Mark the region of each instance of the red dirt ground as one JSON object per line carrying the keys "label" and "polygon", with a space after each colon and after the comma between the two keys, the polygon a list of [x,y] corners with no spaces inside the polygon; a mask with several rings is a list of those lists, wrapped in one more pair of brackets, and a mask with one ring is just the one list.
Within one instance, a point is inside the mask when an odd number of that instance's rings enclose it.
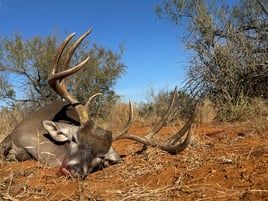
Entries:
{"label": "red dirt ground", "polygon": [[[0,200],[32,200],[109,200],[253,200],[268,200],[268,126],[267,122],[261,126],[253,123],[230,125],[208,125],[195,128],[190,146],[185,150],[177,155],[172,155],[155,148],[148,148],[140,152],[142,146],[132,141],[124,140],[116,142],[113,146],[123,157],[124,162],[92,173],[84,181],[72,178],[58,177],[56,174],[58,170],[43,166],[34,161],[12,162],[0,161]],[[159,133],[160,137],[174,133],[180,128],[176,127],[165,127]],[[136,123],[130,130],[140,134],[144,133],[149,130],[141,124]]]}

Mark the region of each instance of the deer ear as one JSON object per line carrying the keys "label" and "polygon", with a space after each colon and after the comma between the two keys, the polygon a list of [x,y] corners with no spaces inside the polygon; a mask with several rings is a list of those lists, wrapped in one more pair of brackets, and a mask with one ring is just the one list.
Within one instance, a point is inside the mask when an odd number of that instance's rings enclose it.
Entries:
{"label": "deer ear", "polygon": [[53,139],[59,142],[62,142],[69,141],[68,135],[62,131],[62,129],[56,125],[53,121],[46,120],[42,121],[42,123],[43,126],[48,132]]}

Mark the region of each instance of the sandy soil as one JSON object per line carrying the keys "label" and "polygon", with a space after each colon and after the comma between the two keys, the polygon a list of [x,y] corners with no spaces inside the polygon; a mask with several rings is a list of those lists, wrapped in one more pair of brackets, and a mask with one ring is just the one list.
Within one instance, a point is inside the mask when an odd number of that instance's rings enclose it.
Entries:
{"label": "sandy soil", "polygon": [[[268,125],[257,125],[253,123],[245,124],[205,125],[195,128],[190,146],[185,150],[177,155],[171,155],[156,148],[149,148],[139,151],[143,148],[140,144],[127,140],[116,141],[113,146],[123,158],[124,162],[92,173],[84,180],[56,176],[57,168],[52,169],[39,164],[35,161],[15,162],[0,161],[0,200],[68,200],[218,200],[268,200]],[[159,136],[164,137],[175,133],[180,127],[165,127],[160,131]],[[137,123],[131,127],[131,131],[141,134],[149,130],[141,124]]]}

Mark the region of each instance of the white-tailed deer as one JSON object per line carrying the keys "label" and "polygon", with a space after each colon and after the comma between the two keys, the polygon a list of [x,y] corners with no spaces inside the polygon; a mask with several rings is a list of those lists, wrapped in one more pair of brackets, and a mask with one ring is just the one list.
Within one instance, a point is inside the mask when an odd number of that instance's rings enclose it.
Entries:
{"label": "white-tailed deer", "polygon": [[[69,35],[59,47],[51,68],[50,74],[48,77],[48,82],[52,89],[68,102],[54,102],[29,115],[18,124],[12,132],[0,143],[1,153],[6,157],[11,150],[19,161],[34,159],[39,161],[44,164],[51,166],[60,166],[62,171],[68,170],[73,176],[84,177],[95,168],[101,166],[107,166],[121,161],[120,157],[112,147],[112,142],[121,139],[129,139],[137,141],[145,145],[157,147],[166,151],[172,154],[176,154],[185,149],[189,143],[191,134],[191,126],[197,114],[197,106],[193,115],[179,132],[164,140],[154,136],[164,125],[172,109],[175,100],[176,92],[175,88],[173,97],[168,108],[163,116],[160,120],[152,129],[149,133],[142,137],[128,132],[130,126],[133,118],[133,109],[131,101],[129,105],[129,118],[127,123],[121,132],[114,134],[110,131],[101,128],[95,124],[93,120],[89,118],[90,101],[100,93],[92,95],[85,104],[82,104],[68,92],[65,81],[65,78],[73,74],[82,68],[90,58],[87,58],[77,65],[71,68],[68,68],[73,53],[80,44],[90,33],[91,29],[77,40],[70,48],[66,54],[66,56],[62,63],[60,70],[59,67],[59,61],[65,48],[71,39],[74,37],[75,33]],[[184,141],[179,140],[185,135]]]}

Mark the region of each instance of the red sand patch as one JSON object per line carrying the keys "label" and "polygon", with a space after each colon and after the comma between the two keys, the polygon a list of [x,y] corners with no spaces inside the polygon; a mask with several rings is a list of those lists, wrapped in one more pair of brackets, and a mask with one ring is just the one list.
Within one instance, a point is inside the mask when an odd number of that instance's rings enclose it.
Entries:
{"label": "red sand patch", "polygon": [[[213,125],[196,127],[190,147],[177,155],[171,155],[155,148],[148,148],[141,153],[136,152],[143,148],[140,144],[127,140],[117,141],[113,146],[123,157],[124,162],[90,174],[84,181],[56,176],[58,168],[52,169],[41,165],[34,161],[16,162],[0,161],[0,200],[255,200],[268,200],[268,129],[263,127],[244,125]],[[171,127],[164,127],[158,135],[170,135],[180,128]],[[131,127],[131,131],[141,134],[149,130],[138,124]]]}

